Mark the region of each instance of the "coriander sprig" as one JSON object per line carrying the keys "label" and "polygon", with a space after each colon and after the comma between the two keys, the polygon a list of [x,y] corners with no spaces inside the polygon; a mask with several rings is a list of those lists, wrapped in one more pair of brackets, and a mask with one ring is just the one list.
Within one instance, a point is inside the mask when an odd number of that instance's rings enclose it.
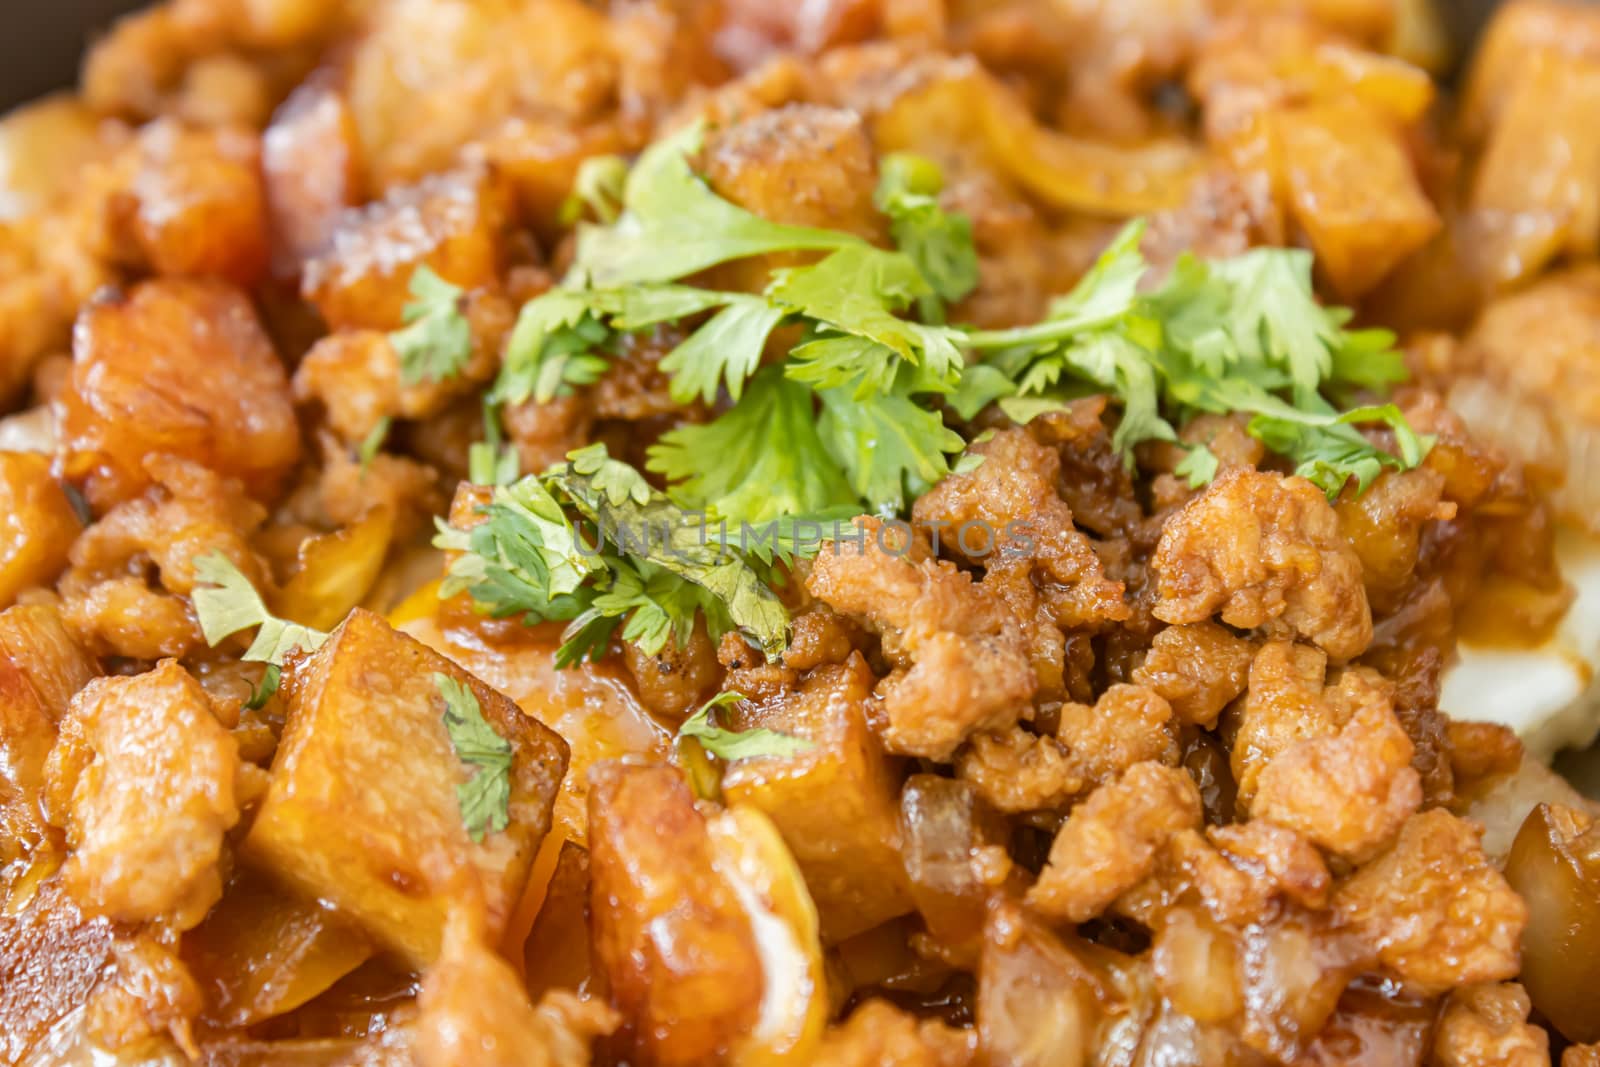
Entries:
{"label": "coriander sprig", "polygon": [[398,357],[402,384],[410,386],[426,381],[442,381],[459,376],[471,359],[472,339],[469,321],[462,311],[463,290],[442,278],[429,265],[423,264],[414,271],[409,283],[409,291],[413,299],[403,307],[404,328],[389,333],[389,337]]}
{"label": "coriander sprig", "polygon": [[716,695],[682,723],[678,731],[679,738],[693,738],[708,752],[726,761],[774,756],[783,757],[808,751],[816,747],[813,741],[764,728],[753,728],[741,731],[731,730],[718,725],[713,718],[713,713],[721,707],[748,699],[742,693],[727,690]]}
{"label": "coriander sprig", "polygon": [[622,637],[653,656],[671,639],[678,646],[686,645],[698,620],[703,620],[714,640],[737,628],[774,655],[787,644],[789,614],[748,559],[708,535],[705,516],[683,509],[649,485],[635,469],[610,457],[602,443],[570,453],[568,464],[496,489],[489,503],[478,509],[480,521],[465,529],[441,523],[435,545],[455,553],[440,595],[468,592],[478,609],[493,616],[568,622],[556,660],[562,666],[602,656],[620,626]]}
{"label": "coriander sprig", "polygon": [[432,677],[445,705],[443,720],[453,749],[461,763],[476,769],[469,780],[456,786],[459,809],[469,836],[476,843],[481,843],[487,835],[505,830],[509,823],[510,775],[514,759],[513,745],[494,730],[483,715],[480,703],[470,687],[442,672],[435,672]]}
{"label": "coriander sprig", "polygon": [[[1376,403],[1340,411],[1327,397],[1360,389],[1382,389],[1407,377],[1388,331],[1344,329],[1350,312],[1318,305],[1312,290],[1310,254],[1298,249],[1264,248],[1213,262],[1182,256],[1160,286],[1140,291],[1147,265],[1138,248],[1145,224],[1129,223],[1074,290],[1056,301],[1044,322],[1012,329],[972,332],[965,341],[970,348],[987,353],[988,393],[1018,423],[1063,406],[1085,383],[1120,400],[1123,412],[1112,442],[1132,465],[1135,445],[1152,440],[1176,441],[1176,427],[1199,413],[1248,413],[1247,431],[1333,497],[1352,481],[1360,493],[1386,468],[1407,469],[1424,459],[1432,440],[1414,432],[1397,405]],[[1177,470],[1196,486],[1216,475],[1215,457],[1196,445]],[[1396,440],[1396,454],[1380,449],[1356,428],[1365,424],[1387,425]]]}

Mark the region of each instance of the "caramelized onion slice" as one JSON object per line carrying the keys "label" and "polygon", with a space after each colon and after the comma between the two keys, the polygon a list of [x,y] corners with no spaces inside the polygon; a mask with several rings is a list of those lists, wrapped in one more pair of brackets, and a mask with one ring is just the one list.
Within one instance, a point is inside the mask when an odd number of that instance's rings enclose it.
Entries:
{"label": "caramelized onion slice", "polygon": [[1600,1013],[1595,1012],[1595,990],[1600,988],[1600,829],[1589,815],[1573,808],[1543,802],[1529,814],[1516,838],[1506,863],[1505,877],[1528,904],[1529,921],[1524,933],[1522,982],[1537,1009],[1568,1039],[1579,1043],[1600,1040]]}

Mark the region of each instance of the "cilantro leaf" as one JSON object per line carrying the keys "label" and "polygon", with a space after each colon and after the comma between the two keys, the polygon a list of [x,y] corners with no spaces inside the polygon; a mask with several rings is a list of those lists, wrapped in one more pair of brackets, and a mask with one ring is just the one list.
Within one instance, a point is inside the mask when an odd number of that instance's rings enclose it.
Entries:
{"label": "cilantro leaf", "polygon": [[718,726],[712,720],[712,712],[717,708],[747,699],[743,694],[732,691],[720,693],[682,723],[678,732],[679,737],[693,738],[708,752],[726,761],[766,757],[786,757],[814,749],[816,744],[808,740],[764,728],[735,731]]}
{"label": "cilantro leaf", "polygon": [[612,334],[595,315],[593,295],[579,290],[555,288],[524,304],[506,344],[501,370],[488,398],[495,403],[521,404],[532,398],[543,404],[558,396],[569,394],[575,386],[592,384],[609,368],[609,360],[599,353]]}
{"label": "cilantro leaf", "polygon": [[927,491],[951,471],[947,455],[962,452],[966,441],[945,426],[939,413],[922,407],[905,394],[891,393],[860,400],[844,390],[825,390],[820,394],[823,408],[817,431],[856,492],[875,514],[899,513],[908,501]]}
{"label": "cilantro leaf", "polygon": [[385,443],[392,424],[392,417],[383,415],[365,436],[359,445],[357,455],[360,467],[364,470],[368,468]]}
{"label": "cilantro leaf", "polygon": [[649,450],[647,467],[672,483],[674,494],[733,522],[762,523],[779,517],[809,514],[856,502],[855,493],[818,434],[811,391],[785,378],[781,367],[765,368],[750,380],[741,402],[708,424],[684,424],[666,433]]}
{"label": "cilantro leaf", "polygon": [[746,381],[759,366],[769,336],[786,314],[785,310],[759,297],[730,294],[729,303],[660,361],[660,368],[671,374],[670,395],[677,404],[689,404],[698,398],[709,404],[715,401],[720,383],[725,383],[730,396],[736,401],[740,398]]}
{"label": "cilantro leaf", "polygon": [[245,661],[260,662],[281,666],[285,657],[296,648],[313,652],[327,640],[328,634],[273,616],[250,581],[228,557],[217,550],[194,560],[195,579],[200,583],[190,594],[203,636],[212,648],[229,636],[252,627],[259,627],[257,636],[242,657]]}
{"label": "cilantro leaf", "polygon": [[485,403],[483,409],[484,439],[470,444],[468,452],[469,481],[478,485],[503,486],[513,484],[520,476],[520,460],[516,447],[503,443],[503,432],[498,414],[493,404]]}
{"label": "cilantro leaf", "polygon": [[460,553],[450,564],[439,594],[446,598],[466,589],[479,607],[497,619],[525,613],[533,621],[571,619],[587,605],[571,597],[585,581],[604,569],[597,550],[586,545],[562,508],[538,477],[529,476],[509,486],[497,487],[489,504],[479,510],[484,520],[466,531],[441,523],[435,546]]}
{"label": "cilantro leaf", "polygon": [[579,227],[576,267],[601,287],[671,281],[731,260],[782,250],[831,249],[863,243],[860,238],[842,232],[772,223],[718,196],[690,165],[689,158],[701,151],[705,124],[695,123],[645,149],[628,175],[623,188],[624,211],[615,224],[604,227],[585,225]]}
{"label": "cilantro leaf", "polygon": [[943,176],[931,161],[911,154],[897,153],[883,159],[873,202],[890,219],[890,231],[897,248],[912,260],[932,291],[918,299],[919,312],[926,321],[943,322],[943,305],[959,301],[975,288],[980,277],[970,218],[958,213],[948,213],[939,206],[938,195],[943,186]]}
{"label": "cilantro leaf", "polygon": [[[661,494],[645,486],[649,496],[642,503],[634,493],[620,494],[612,489],[615,479],[611,466],[632,469],[607,458],[604,467],[588,472],[575,462],[546,476],[551,485],[563,492],[577,510],[596,525],[604,542],[626,547],[625,537],[646,534],[646,545],[630,554],[707,591],[723,606],[731,623],[755,638],[768,653],[780,652],[789,637],[788,611],[745,560],[706,538],[704,517],[689,515]],[[661,538],[656,545],[647,544],[651,530]]]}
{"label": "cilantro leaf", "polygon": [[489,834],[504,831],[509,824],[510,774],[513,763],[513,746],[495,731],[483,716],[480,703],[470,687],[442,672],[435,672],[432,679],[445,703],[443,721],[454,751],[463,764],[477,769],[471,778],[456,787],[459,807],[468,834],[475,843],[481,843]]}
{"label": "cilantro leaf", "polygon": [[975,363],[966,367],[962,374],[955,391],[946,398],[946,402],[961,419],[971,421],[989,404],[1015,394],[1016,386],[1000,368],[983,363]]}
{"label": "cilantro leaf", "polygon": [[1190,488],[1199,488],[1214,480],[1219,470],[1219,459],[1204,443],[1190,446],[1185,456],[1174,469],[1174,475],[1184,478]]}
{"label": "cilantro leaf", "polygon": [[281,666],[267,663],[259,686],[253,686],[250,695],[243,705],[245,710],[260,710],[265,707],[281,685]]}
{"label": "cilantro leaf", "polygon": [[423,381],[441,381],[458,376],[470,360],[472,343],[470,324],[460,309],[464,290],[444,280],[424,263],[414,271],[409,284],[412,300],[403,308],[403,321],[409,325],[388,335],[398,356],[401,379],[405,385],[415,385]]}
{"label": "cilantro leaf", "polygon": [[914,263],[904,254],[887,252],[862,244],[839,249],[815,264],[777,271],[767,291],[768,296],[819,322],[825,331],[843,333],[871,340],[911,364],[923,364],[931,378],[953,382],[964,362],[957,341],[963,334],[947,327],[922,324],[899,318],[894,312],[931,291]]}
{"label": "cilantro leaf", "polygon": [[604,155],[586,158],[578,166],[572,191],[561,206],[559,218],[563,225],[571,225],[580,220],[586,208],[600,223],[613,224],[621,212],[623,191],[627,173],[627,163],[618,155]]}

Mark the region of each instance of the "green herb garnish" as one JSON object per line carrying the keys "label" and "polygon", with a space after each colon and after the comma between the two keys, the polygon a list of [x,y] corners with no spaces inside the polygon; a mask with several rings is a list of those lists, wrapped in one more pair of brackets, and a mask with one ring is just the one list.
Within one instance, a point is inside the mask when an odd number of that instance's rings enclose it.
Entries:
{"label": "green herb garnish", "polygon": [[730,691],[718,694],[682,723],[678,732],[679,738],[693,738],[708,752],[726,761],[764,757],[784,757],[811,750],[817,746],[809,740],[763,728],[735,731],[718,726],[711,717],[715,709],[747,699],[743,694]]}
{"label": "green herb garnish", "polygon": [[481,843],[488,834],[503,831],[509,823],[510,773],[513,762],[513,746],[497,733],[483,716],[480,704],[470,687],[443,673],[434,672],[433,679],[446,705],[443,720],[455,753],[462,763],[477,769],[470,779],[456,787],[461,817],[473,842]]}
{"label": "green herb garnish", "polygon": [[615,631],[650,655],[659,652],[669,639],[686,644],[698,618],[703,618],[713,639],[738,628],[774,654],[787,643],[788,613],[747,559],[708,535],[703,515],[684,510],[647,484],[636,470],[610,457],[601,443],[572,453],[566,465],[497,489],[490,503],[479,510],[483,521],[465,531],[441,523],[436,546],[461,553],[452,563],[440,595],[468,591],[479,609],[495,617],[521,616],[529,623],[554,620],[569,622],[556,660],[560,666],[602,656]]}
{"label": "green herb garnish", "polygon": [[403,319],[408,325],[388,335],[398,356],[401,381],[409,386],[425,381],[443,381],[458,376],[470,360],[472,343],[470,325],[461,308],[464,290],[444,280],[425,264],[416,268],[408,285],[412,300],[403,308]]}
{"label": "green herb garnish", "polygon": [[195,560],[196,581],[206,584],[193,589],[191,597],[203,636],[212,648],[234,634],[252,627],[259,627],[256,637],[242,657],[246,661],[266,663],[281,667],[286,656],[297,648],[313,652],[328,639],[326,633],[273,616],[251,582],[230,559],[218,550]]}

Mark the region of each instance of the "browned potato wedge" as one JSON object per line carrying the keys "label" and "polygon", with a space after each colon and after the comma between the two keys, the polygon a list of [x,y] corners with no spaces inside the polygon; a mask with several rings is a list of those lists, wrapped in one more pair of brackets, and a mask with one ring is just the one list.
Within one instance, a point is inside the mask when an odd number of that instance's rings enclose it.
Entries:
{"label": "browned potato wedge", "polygon": [[52,476],[48,457],[34,453],[0,452],[0,606],[10,605],[23,589],[51,583],[66,566],[68,550],[82,527],[62,487]]}
{"label": "browned potato wedge", "polygon": [[126,293],[112,291],[83,309],[75,331],[73,372],[61,406],[61,439],[67,476],[84,480],[89,501],[100,511],[134,496],[152,483],[142,461],[155,453],[179,456],[241,481],[254,496],[270,497],[299,456],[299,436],[284,370],[247,297],[235,287],[218,281],[160,280],[142,283]]}
{"label": "browned potato wedge", "polygon": [[1319,266],[1337,291],[1349,298],[1369,290],[1409,254],[1425,245],[1441,227],[1439,216],[1421,188],[1398,132],[1387,120],[1359,104],[1343,103],[1280,110],[1273,118],[1294,220],[1309,238]]}
{"label": "browned potato wedge", "polygon": [[819,668],[797,689],[764,703],[737,705],[728,717],[736,729],[765,728],[811,740],[816,747],[793,755],[742,760],[730,765],[723,778],[723,794],[729,804],[747,804],[764,812],[778,827],[804,873],[820,915],[824,942],[833,944],[911,910],[912,902],[901,872],[898,814],[899,763],[886,756],[865,721],[875,679],[864,662],[857,656],[844,665]]}
{"label": "browned potato wedge", "polygon": [[770,820],[751,807],[737,808],[706,818],[697,807],[683,776],[674,768],[610,763],[595,768],[590,796],[591,887],[590,903],[594,961],[624,1019],[620,1039],[632,1062],[658,1067],[810,1063],[825,1022],[826,998],[814,910],[801,877]]}
{"label": "browned potato wedge", "polygon": [[324,250],[305,264],[302,294],[316,306],[331,329],[356,328],[391,330],[401,327],[404,306],[410,301],[409,288],[414,271],[425,263],[444,279],[467,290],[495,283],[506,254],[506,227],[511,205],[507,187],[495,172],[482,168],[433,175],[413,185],[396,188],[384,199],[340,215]]}
{"label": "browned potato wedge", "polygon": [[[330,901],[405,962],[420,969],[437,956],[450,903],[477,882],[486,907],[490,936],[498,937],[516,906],[535,855],[548,830],[556,791],[567,766],[568,748],[558,735],[520,712],[511,701],[370,612],[357,609],[317,653],[295,659],[285,673],[286,724],[272,769],[273,780],[245,844],[248,856],[310,898]],[[464,825],[456,791],[473,773],[457,756],[442,721],[444,705],[433,676],[440,672],[471,687],[489,725],[513,745],[508,828],[474,844]]]}

